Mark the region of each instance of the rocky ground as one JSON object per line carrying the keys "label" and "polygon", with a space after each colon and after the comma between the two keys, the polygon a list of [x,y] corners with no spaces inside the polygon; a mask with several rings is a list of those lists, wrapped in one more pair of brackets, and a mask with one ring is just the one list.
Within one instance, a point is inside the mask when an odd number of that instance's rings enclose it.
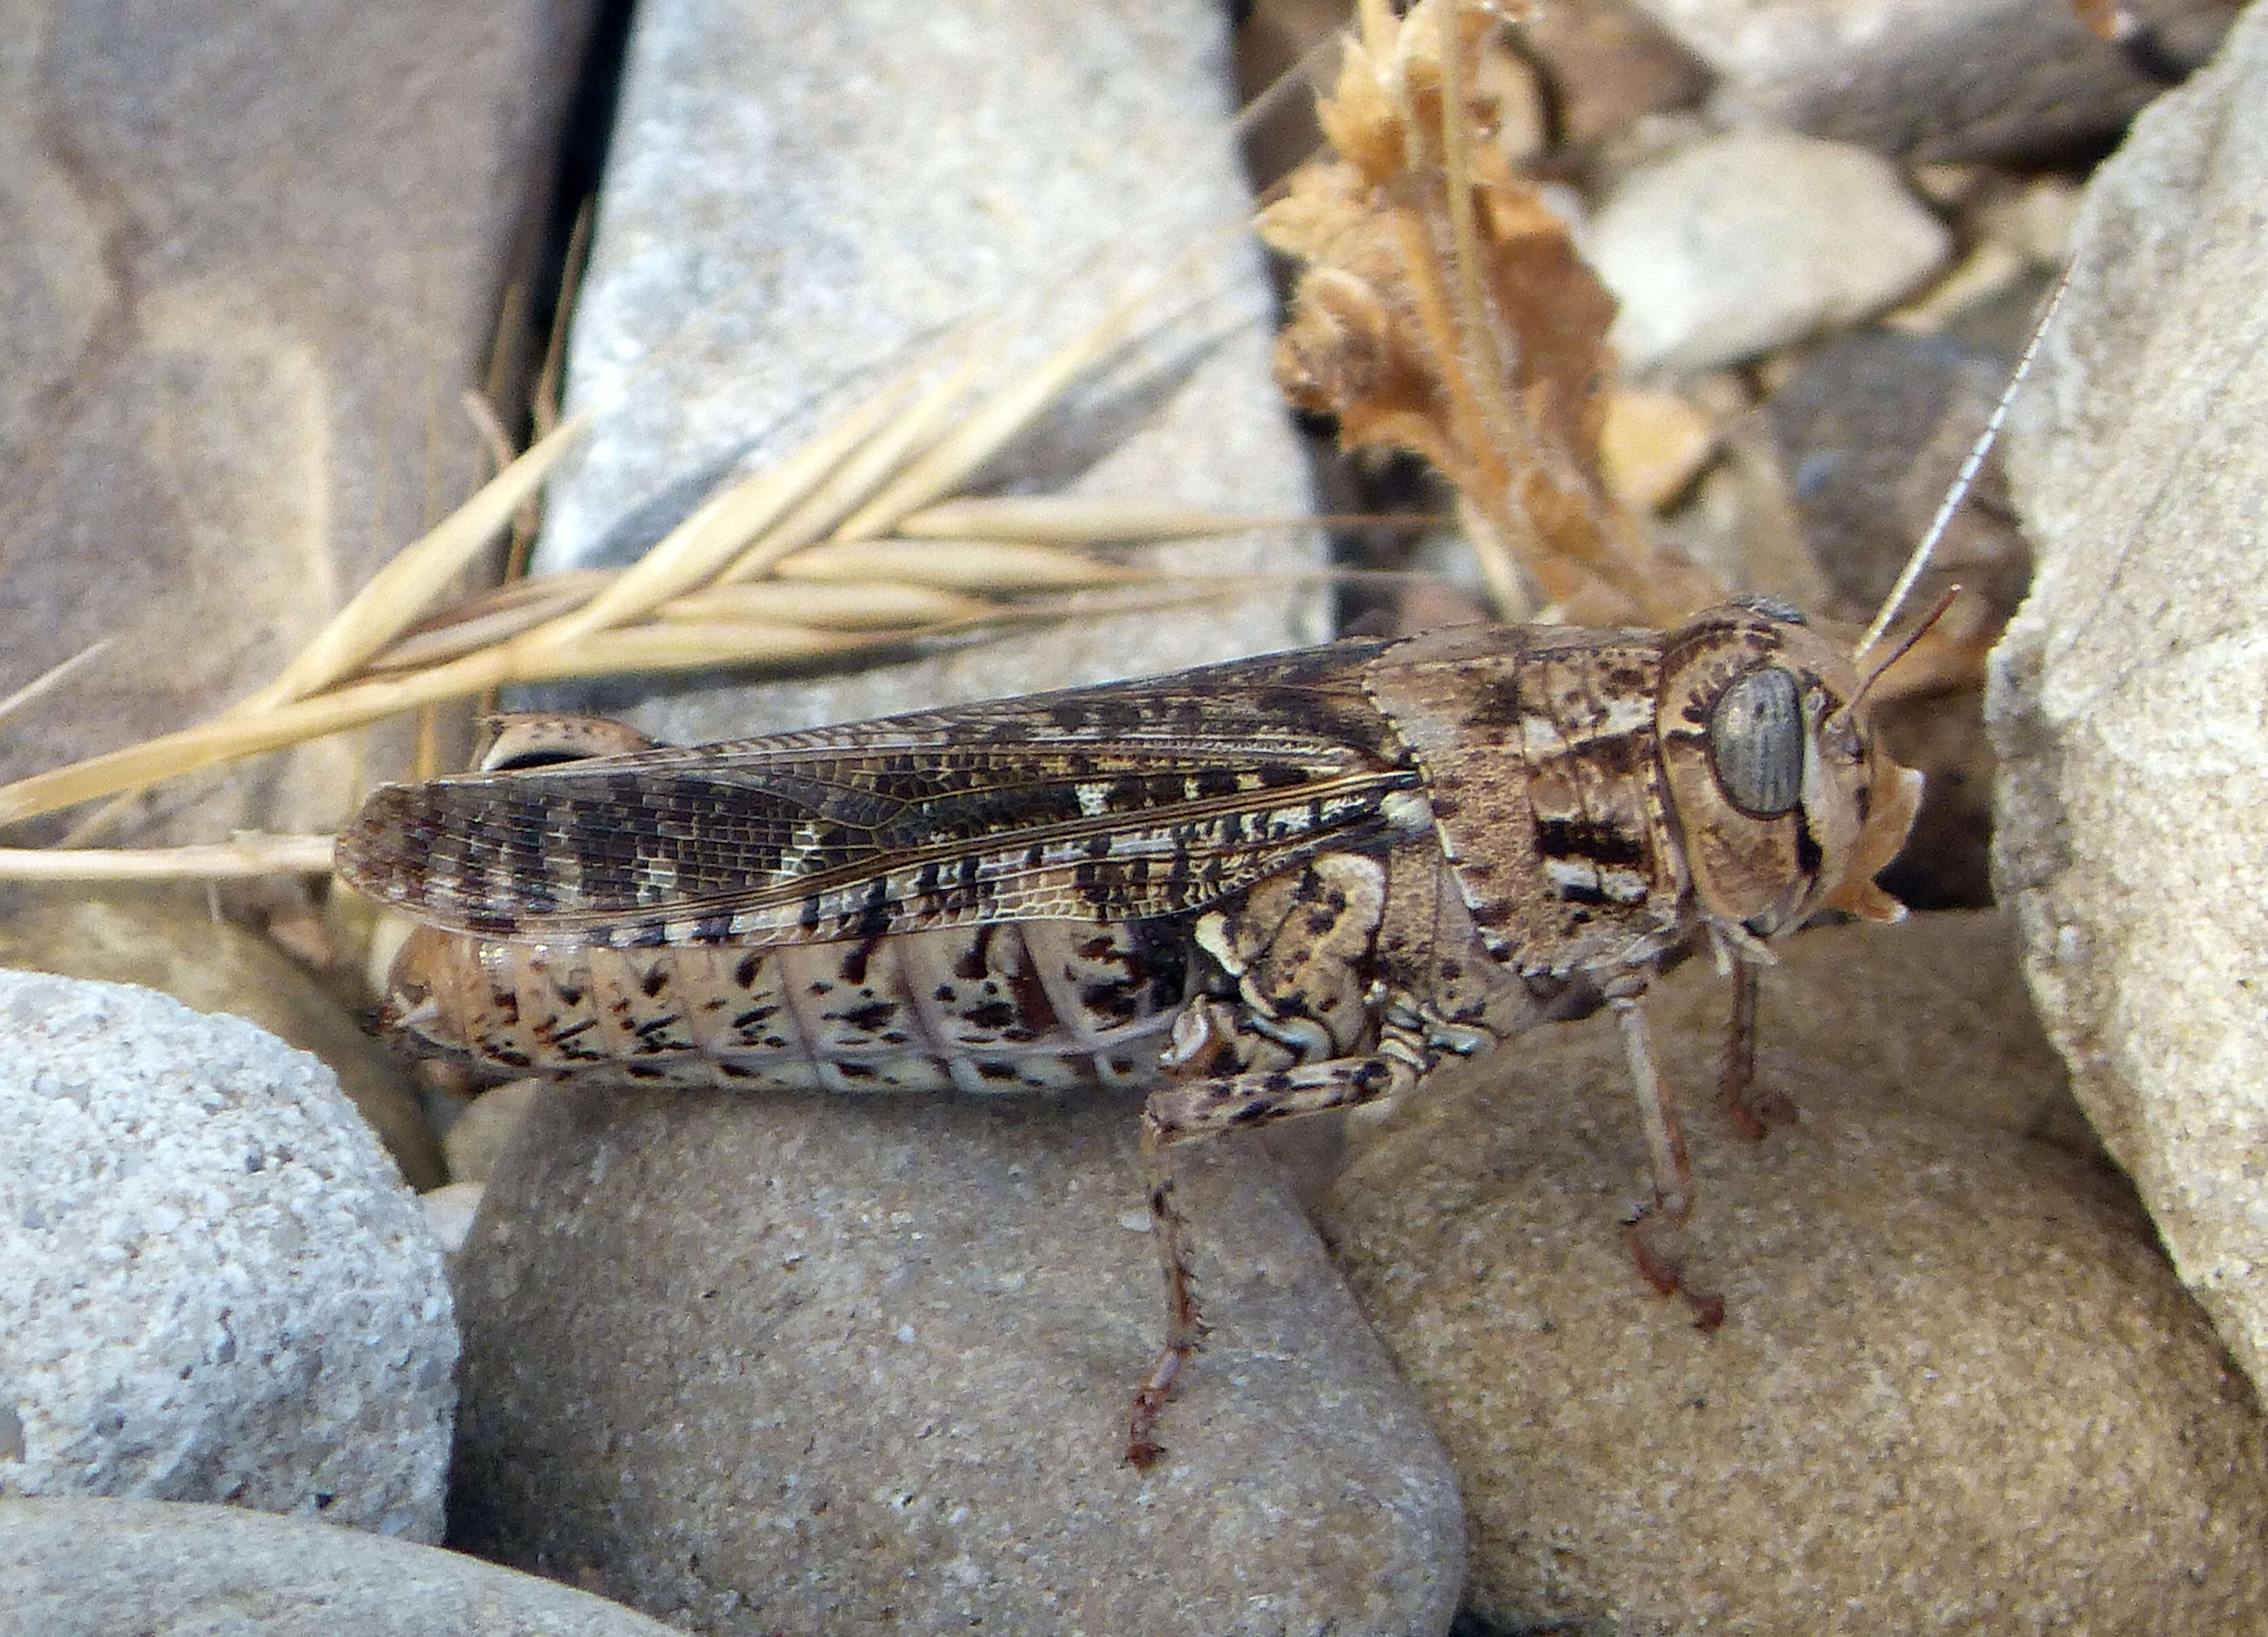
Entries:
{"label": "rocky ground", "polygon": [[[1888,883],[1922,911],[1901,925],[1814,928],[1767,981],[1763,1073],[1795,1115],[1749,1140],[1711,1106],[1724,987],[1695,960],[1650,998],[1658,1056],[1690,1110],[1700,1201],[1678,1250],[1727,1314],[1706,1331],[1638,1276],[1622,1224],[1645,1191],[1644,1148],[1612,1031],[1600,1019],[1526,1036],[1389,1115],[1281,1145],[1220,1144],[1189,1171],[1197,1270],[1213,1326],[1145,1474],[1118,1464],[1119,1416],[1160,1324],[1129,1102],[1055,1106],[436,1085],[359,1034],[354,924],[319,893],[11,889],[0,923],[0,1626],[38,1633],[194,1629],[225,1605],[246,1630],[433,1631],[1440,1633],[2235,1632],[2268,1625],[2258,1073],[2268,877],[2258,535],[2268,15],[2192,0],[2139,4],[2123,49],[2056,4],[1908,0],[1557,0],[1502,58],[1497,140],[1546,190],[1619,302],[1613,480],[1652,533],[1718,578],[1863,623],[1960,462],[2066,257],[2072,284],[1997,461],[1940,561],[1969,591],[1944,671],[1889,709],[1898,754],[1932,774],[1932,804]],[[1184,289],[1206,321],[1138,346],[987,473],[987,484],[1264,513],[1447,504],[1404,464],[1324,464],[1269,384],[1269,271],[1227,229],[1249,204],[1230,110],[1344,18],[1330,4],[725,7],[657,0],[628,29],[614,8],[236,7],[150,20],[43,6],[0,52],[11,114],[0,442],[10,453],[0,692],[107,637],[80,677],[9,721],[9,778],[205,716],[261,680],[373,565],[463,495],[482,453],[455,395],[525,396],[541,333],[542,224],[581,172],[560,133],[620,76],[565,395],[600,430],[550,491],[541,567],[618,561],[685,512],[718,473],[775,459],[863,380],[982,307],[1075,326],[1146,278]],[[1484,579],[1446,531],[1265,532],[1167,549],[1174,566],[1247,574],[1222,606],[1068,623],[887,666],[597,692],[667,738],[705,739],[1174,667],[1305,642],[1350,619],[1409,628],[1484,611]],[[193,781],[129,817],[135,840],[338,824],[354,785],[401,748],[381,734]],[[1296,112],[1258,124],[1246,155],[1264,188],[1314,141]],[[1330,557],[1433,578],[1329,598],[1300,573]]]}

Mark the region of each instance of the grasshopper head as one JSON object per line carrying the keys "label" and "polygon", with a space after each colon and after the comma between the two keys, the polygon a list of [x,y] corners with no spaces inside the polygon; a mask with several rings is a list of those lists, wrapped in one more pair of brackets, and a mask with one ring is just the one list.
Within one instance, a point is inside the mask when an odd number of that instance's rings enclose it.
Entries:
{"label": "grasshopper head", "polygon": [[1918,807],[1923,777],[1896,763],[1875,741],[1853,663],[1786,606],[1757,597],[1705,610],[1672,635],[1665,653],[1657,721],[1672,801],[1683,833],[1697,897],[1705,918],[1766,940],[1793,928],[1815,911],[1830,907],[1874,920],[1896,920],[1904,911],[1872,881],[1902,847]]}

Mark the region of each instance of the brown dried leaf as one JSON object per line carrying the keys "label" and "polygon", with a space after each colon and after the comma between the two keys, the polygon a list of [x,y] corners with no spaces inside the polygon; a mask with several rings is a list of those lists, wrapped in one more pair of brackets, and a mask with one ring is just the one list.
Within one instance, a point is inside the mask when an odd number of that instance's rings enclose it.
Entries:
{"label": "brown dried leaf", "polygon": [[[1318,114],[1340,158],[1304,167],[1257,222],[1263,239],[1307,262],[1277,357],[1278,383],[1298,406],[1337,416],[1344,446],[1403,448],[1423,455],[1448,478],[1551,602],[1577,621],[1667,623],[1722,596],[1722,588],[1685,559],[1653,549],[1603,478],[1599,447],[1614,371],[1605,336],[1615,306],[1534,186],[1514,173],[1495,134],[1505,113],[1492,88],[1517,82],[1488,64],[1506,48],[1486,9],[1423,0],[1403,19],[1369,16],[1364,42],[1348,46],[1336,88]],[[1444,30],[1459,41],[1459,55],[1444,62]]]}

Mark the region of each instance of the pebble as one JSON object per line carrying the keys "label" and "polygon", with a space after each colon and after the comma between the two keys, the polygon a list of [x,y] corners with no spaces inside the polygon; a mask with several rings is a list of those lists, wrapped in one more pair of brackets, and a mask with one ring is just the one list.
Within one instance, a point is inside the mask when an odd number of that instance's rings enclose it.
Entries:
{"label": "pebble", "polygon": [[2254,1383],[2268,1390],[2268,1216],[2263,1213],[2258,1158],[2268,1147],[2261,1066],[2268,1058],[2268,584],[2262,580],[2261,495],[2268,486],[2268,391],[2256,362],[2268,338],[2259,272],[2268,257],[2268,11],[2243,17],[2215,65],[2152,107],[2087,190],[2071,286],[2013,426],[2007,456],[2017,503],[2040,561],[2034,590],[1994,656],[1987,716],[2002,763],[1995,876],[2024,933],[2027,972],[2050,1032],[2073,1066],[2078,1097],[2139,1189],[2174,1262]]}
{"label": "pebble", "polygon": [[441,1146],[451,1184],[478,1184],[487,1182],[504,1150],[541,1090],[541,1081],[525,1078],[490,1088],[475,1096],[442,1137]]}
{"label": "pebble", "polygon": [[1323,1228],[1460,1471],[1470,1528],[1467,1619],[1475,1629],[1818,1634],[2083,1629],[2198,1634],[2258,1629],[2268,1618],[2268,1430],[2255,1397],[2169,1268],[2132,1193],[2072,1119],[2060,1066],[2025,1014],[2008,933],[1984,917],[1919,917],[1904,925],[1800,935],[1768,978],[1760,1029],[1765,1088],[1792,1097],[1798,1115],[1757,1144],[1734,1138],[1708,1095],[1724,1029],[1725,988],[1701,960],[1667,978],[1647,1001],[1658,1063],[1688,1110],[1699,1194],[1683,1241],[1692,1279],[1723,1294],[1727,1317],[1707,1332],[1641,1279],[1619,1224],[1645,1191],[1644,1148],[1615,1029],[1606,1017],[1533,1037],[1462,1072],[1367,1138],[1322,1208]]}
{"label": "pebble", "polygon": [[1715,428],[1707,415],[1675,394],[1625,388],[1613,395],[1601,435],[1601,461],[1609,483],[1624,503],[1641,515],[1664,509],[1690,485],[1716,447]]}
{"label": "pebble", "polygon": [[[1723,78],[1716,109],[1728,119],[1777,122],[1897,156],[1924,159],[2030,159],[2098,144],[2116,132],[2163,86],[2120,49],[2089,33],[2071,4],[2026,0],[1636,0],[1652,18]],[[2153,48],[2175,76],[2205,60],[2236,8],[2227,0],[2143,0],[2130,9],[2153,28]]]}
{"label": "pebble", "polygon": [[[979,485],[1294,517],[1312,510],[1307,465],[1268,372],[1273,299],[1256,249],[1237,230],[1252,208],[1231,136],[1225,17],[1201,0],[1008,9],[968,1],[910,8],[886,0],[772,8],[715,0],[673,0],[642,8],[633,36],[607,188],[570,355],[570,407],[607,406],[585,457],[554,487],[539,563],[548,569],[622,560],[681,516],[719,474],[777,458],[974,315],[1007,313],[1002,344],[1026,359],[1069,338],[1147,282],[1163,289],[1144,311],[1194,314],[1179,327],[1155,325],[986,469]],[[1322,638],[1326,597],[1281,581],[1202,606],[1059,623],[931,656],[812,678],[668,692],[634,712],[641,727],[674,742],[871,718],[888,712],[1174,669]],[[1280,533],[1183,542],[1147,559],[1184,572],[1299,572],[1321,560],[1314,538]],[[617,686],[576,697],[618,709],[653,691]]]}
{"label": "pebble", "polygon": [[406,1066],[364,1030],[344,1007],[269,940],[214,912],[205,891],[195,886],[176,889],[139,886],[109,892],[85,887],[0,891],[0,966],[138,985],[170,994],[195,1010],[241,1016],[324,1061],[414,1188],[432,1188],[443,1180],[442,1161]]}
{"label": "pebble", "polygon": [[1819,331],[1849,324],[1894,305],[1947,263],[1951,245],[1947,230],[1904,187],[1890,165],[1862,149],[1758,127],[1705,136],[1635,169],[1621,180],[1595,213],[1588,240],[1595,268],[1622,306],[1609,336],[1628,369],[1641,380],[1693,373],[1756,357]]}
{"label": "pebble", "polygon": [[34,974],[0,972],[0,1310],[7,1318],[0,1360],[0,1495],[110,1495],[157,1500],[218,1501],[429,1541],[440,1537],[457,1345],[441,1258],[409,1191],[326,1067],[239,1018],[202,1015],[148,990]]}
{"label": "pebble", "polygon": [[1023,1100],[631,1091],[578,1084],[541,1097],[496,1176],[457,1270],[467,1342],[450,1539],[466,1550],[596,1589],[675,1624],[740,1633],[988,1630],[1175,1633],[1445,1633],[1455,1604],[1464,1541],[1456,1490],[1438,1447],[1289,1193],[1256,1148],[1206,1144],[1182,1172],[1199,1292],[1213,1329],[1158,1427],[1166,1456],[1146,1474],[1122,1464],[1127,1403],[1163,1335],[1163,1300],[1136,1153],[1136,1107],[1121,1098],[1050,1110]]}
{"label": "pebble", "polygon": [[107,1500],[0,1500],[0,1628],[31,1637],[117,1637],[125,1632],[166,1637],[668,1637],[674,1629],[585,1593],[434,1547],[227,1507]]}

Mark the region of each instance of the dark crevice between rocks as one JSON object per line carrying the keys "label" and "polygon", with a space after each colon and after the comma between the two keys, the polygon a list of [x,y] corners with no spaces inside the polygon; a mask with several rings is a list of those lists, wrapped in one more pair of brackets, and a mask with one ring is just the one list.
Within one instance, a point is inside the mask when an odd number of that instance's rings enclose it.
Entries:
{"label": "dark crevice between rocks", "polygon": [[580,64],[565,98],[552,151],[549,186],[530,201],[526,252],[512,259],[519,294],[497,293],[498,324],[511,326],[498,351],[508,362],[490,385],[500,417],[522,446],[533,439],[531,405],[568,270],[578,216],[587,208],[594,210],[608,157],[634,11],[634,0],[596,0],[590,11]]}

